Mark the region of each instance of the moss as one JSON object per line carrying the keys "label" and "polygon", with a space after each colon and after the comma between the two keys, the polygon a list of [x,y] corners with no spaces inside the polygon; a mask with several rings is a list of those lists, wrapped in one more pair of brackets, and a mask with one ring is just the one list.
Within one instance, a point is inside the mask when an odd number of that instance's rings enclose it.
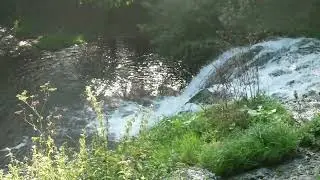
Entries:
{"label": "moss", "polygon": [[85,42],[84,36],[82,35],[74,35],[59,33],[55,34],[53,34],[47,35],[40,37],[39,42],[35,45],[39,48],[43,50],[57,50],[71,46],[75,44],[81,44]]}

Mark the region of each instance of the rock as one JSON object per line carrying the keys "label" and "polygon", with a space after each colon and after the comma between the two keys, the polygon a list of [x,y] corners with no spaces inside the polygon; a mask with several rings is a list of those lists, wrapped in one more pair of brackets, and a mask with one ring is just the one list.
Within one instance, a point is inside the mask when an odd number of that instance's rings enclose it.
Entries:
{"label": "rock", "polygon": [[188,101],[188,103],[192,103],[205,104],[212,103],[214,98],[213,93],[207,89],[204,89],[200,91]]}
{"label": "rock", "polygon": [[271,169],[265,168],[259,168],[261,169],[254,170],[237,176],[230,179],[239,180],[265,180],[272,179],[273,176],[275,176],[275,171],[274,173]]}
{"label": "rock", "polygon": [[296,71],[302,70],[303,69],[311,67],[310,66],[310,64],[304,64],[302,65],[301,65],[295,68]]}
{"label": "rock", "polygon": [[299,149],[299,156],[295,159],[276,166],[265,168],[261,168],[248,172],[228,178],[230,180],[316,180],[316,176],[319,174],[320,162],[320,156],[319,152],[315,153],[309,151],[305,149]]}
{"label": "rock", "polygon": [[276,70],[269,74],[269,76],[276,77],[286,74],[288,74],[292,73],[292,71],[286,70],[286,71],[281,69],[277,69],[279,70]]}
{"label": "rock", "polygon": [[19,47],[29,47],[33,45],[29,42],[27,41],[20,41],[18,44]]}
{"label": "rock", "polygon": [[191,167],[189,168],[185,168],[174,171],[169,177],[163,179],[170,180],[218,180],[221,178],[210,172],[208,170],[195,167]]}
{"label": "rock", "polygon": [[0,26],[0,56],[8,56],[17,57],[21,55],[22,54],[27,53],[31,50],[33,49],[34,40],[30,40],[20,41],[15,37],[13,35],[14,33],[4,28],[1,28]]}

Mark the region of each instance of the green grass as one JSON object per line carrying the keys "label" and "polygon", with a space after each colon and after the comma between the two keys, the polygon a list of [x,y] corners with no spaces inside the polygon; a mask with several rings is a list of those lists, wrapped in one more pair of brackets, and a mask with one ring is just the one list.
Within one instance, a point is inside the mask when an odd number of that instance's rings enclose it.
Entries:
{"label": "green grass", "polygon": [[[165,162],[173,161],[173,164],[178,163],[183,163],[188,166],[195,165],[209,169],[219,175],[229,175],[262,166],[281,162],[284,158],[289,157],[294,155],[299,143],[299,133],[293,124],[290,114],[277,102],[269,98],[261,96],[255,99],[237,102],[226,107],[222,105],[213,107],[201,112],[193,114],[186,114],[174,117],[164,120],[148,132],[146,136],[140,138],[139,141],[151,141],[154,148],[151,154],[156,159]],[[254,115],[249,114],[255,112]]]}
{"label": "green grass", "polygon": [[261,123],[261,122],[249,127],[245,132],[238,133],[219,142],[215,142],[208,145],[204,148],[200,157],[201,165],[220,175],[230,175],[252,169],[260,166],[273,164],[281,162],[284,158],[295,154],[295,151],[298,146],[299,139],[298,134],[291,126],[285,123]]}
{"label": "green grass", "polygon": [[47,35],[40,37],[39,41],[35,46],[43,50],[57,50],[71,46],[75,44],[81,44],[85,42],[84,36],[82,35],[75,35],[71,34],[57,33],[58,34],[53,34]]}
{"label": "green grass", "polygon": [[304,147],[309,147],[313,149],[320,150],[320,115],[319,115],[315,117],[314,117],[311,121],[305,124],[301,129],[301,137],[302,139],[300,144]]}
{"label": "green grass", "polygon": [[77,44],[81,44],[87,41],[83,34],[66,32],[60,29],[57,29],[58,33],[51,30],[50,31],[46,28],[42,27],[43,25],[32,22],[26,22],[17,20],[13,22],[13,29],[17,38],[26,39],[30,38],[33,39],[38,39],[38,43],[35,44],[35,46],[42,50],[51,50],[53,51],[72,46],[72,45]]}
{"label": "green grass", "polygon": [[[254,99],[243,100],[225,105],[214,106],[198,113],[187,113],[163,119],[152,128],[144,131],[136,138],[125,137],[113,150],[107,148],[104,140],[98,134],[92,143],[87,143],[84,135],[79,142],[80,150],[67,153],[65,149],[56,148],[50,139],[43,139],[45,143],[34,154],[30,162],[20,164],[12,163],[9,173],[5,175],[0,175],[0,179],[22,179],[26,177],[42,179],[159,179],[163,177],[169,177],[172,172],[181,168],[191,166],[196,166],[207,169],[221,176],[226,176],[267,165],[277,164],[288,158],[294,157],[299,144],[307,144],[307,137],[312,136],[318,138],[319,118],[307,125],[300,128],[295,125],[291,115],[277,102],[265,96],[261,96]],[[95,98],[91,98],[99,115],[99,104]],[[19,172],[25,172],[26,168],[28,176],[22,176]]]}

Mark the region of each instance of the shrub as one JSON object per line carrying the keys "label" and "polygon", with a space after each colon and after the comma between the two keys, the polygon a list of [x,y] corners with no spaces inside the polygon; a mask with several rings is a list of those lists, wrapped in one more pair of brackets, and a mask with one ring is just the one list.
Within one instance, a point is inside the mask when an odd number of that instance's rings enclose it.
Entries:
{"label": "shrub", "polygon": [[301,146],[305,147],[309,147],[313,148],[318,149],[320,148],[320,116],[318,115],[309,122],[301,127],[300,132],[301,130]]}
{"label": "shrub", "polygon": [[[293,124],[292,116],[287,111],[282,105],[275,100],[271,98],[262,95],[251,99],[242,99],[238,101],[231,103],[229,102],[227,106],[222,104],[211,107],[207,109],[200,113],[200,118],[199,118],[191,124],[198,126],[199,127],[199,133],[207,132],[208,127],[209,127],[209,131],[213,132],[216,139],[220,139],[235,131],[247,129],[250,125],[259,122],[270,122],[279,121],[291,124]],[[205,126],[207,129],[203,129]],[[211,130],[214,129],[214,131]]]}
{"label": "shrub", "polygon": [[220,175],[229,175],[251,169],[259,166],[281,162],[284,158],[294,154],[298,144],[298,134],[292,126],[284,123],[257,123],[249,128],[243,133],[234,135],[234,136],[227,138],[220,142],[209,144],[203,151],[200,158],[201,164],[205,167]]}

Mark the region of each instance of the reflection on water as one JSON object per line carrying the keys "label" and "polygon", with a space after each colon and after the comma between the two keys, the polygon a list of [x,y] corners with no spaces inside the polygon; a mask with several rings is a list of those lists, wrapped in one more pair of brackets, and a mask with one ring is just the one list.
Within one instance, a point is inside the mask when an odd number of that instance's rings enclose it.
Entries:
{"label": "reflection on water", "polygon": [[57,92],[50,100],[49,109],[54,107],[61,110],[65,115],[61,125],[66,126],[60,132],[66,132],[62,135],[73,137],[73,133],[79,133],[86,124],[82,119],[89,119],[86,114],[81,113],[80,109],[84,107],[83,93],[85,85],[90,85],[95,88],[98,96],[107,104],[108,110],[112,110],[120,106],[120,101],[131,101],[143,104],[147,103],[157,96],[170,95],[176,95],[185,83],[183,72],[183,68],[177,63],[168,63],[163,59],[150,51],[148,45],[134,38],[116,38],[118,39],[105,40],[81,46],[75,46],[56,52],[39,52],[29,56],[14,58],[4,57],[0,57],[0,150],[7,146],[15,146],[24,139],[24,136],[31,134],[33,130],[23,123],[22,120],[14,116],[14,111],[17,110],[17,102],[15,95],[25,88],[35,93],[38,86],[48,81],[59,89]]}

